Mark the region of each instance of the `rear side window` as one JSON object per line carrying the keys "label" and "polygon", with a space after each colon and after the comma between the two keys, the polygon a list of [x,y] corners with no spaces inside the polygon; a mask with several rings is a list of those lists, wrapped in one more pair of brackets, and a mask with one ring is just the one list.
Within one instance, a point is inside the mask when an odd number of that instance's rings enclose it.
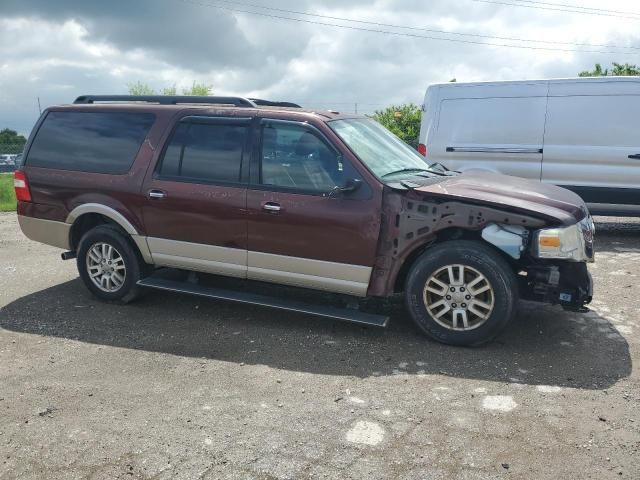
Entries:
{"label": "rear side window", "polygon": [[218,124],[181,123],[177,127],[164,153],[159,172],[161,177],[170,178],[186,181],[210,183],[238,183],[240,179],[241,166],[247,130],[246,126]]}
{"label": "rear side window", "polygon": [[29,166],[96,173],[123,174],[128,172],[154,120],[154,115],[149,113],[113,112],[50,112],[40,127],[28,154],[25,164]]}

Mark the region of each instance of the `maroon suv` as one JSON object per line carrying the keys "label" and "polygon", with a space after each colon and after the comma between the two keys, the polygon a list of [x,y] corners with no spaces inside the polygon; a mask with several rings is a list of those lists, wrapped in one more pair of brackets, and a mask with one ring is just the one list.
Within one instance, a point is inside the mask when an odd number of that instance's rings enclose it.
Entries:
{"label": "maroon suv", "polygon": [[373,120],[366,117],[335,112],[305,110],[292,104],[234,97],[163,97],[83,96],[70,105],[51,107],[42,114],[26,146],[23,166],[14,174],[20,226],[28,238],[65,249],[64,258],[76,258],[80,276],[89,290],[100,299],[130,301],[144,287],[154,287],[380,325],[386,324],[386,317],[335,306],[315,305],[277,295],[208,287],[199,282],[167,278],[161,274],[171,268],[204,273],[343,294],[349,297],[387,297],[403,291],[410,316],[425,333],[442,342],[470,346],[492,339],[511,320],[519,298],[557,304],[578,311],[591,301],[592,287],[586,263],[593,261],[593,223],[581,198],[567,190],[508,176],[452,172],[439,165],[427,165],[422,157]]}

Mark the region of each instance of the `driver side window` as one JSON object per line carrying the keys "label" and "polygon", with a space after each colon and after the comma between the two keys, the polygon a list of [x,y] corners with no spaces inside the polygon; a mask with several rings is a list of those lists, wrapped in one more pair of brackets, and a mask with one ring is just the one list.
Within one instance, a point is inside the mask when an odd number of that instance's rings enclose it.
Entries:
{"label": "driver side window", "polygon": [[307,128],[273,122],[275,123],[263,126],[262,133],[261,174],[260,182],[264,185],[311,192],[328,192],[344,183],[343,166],[341,157],[316,134]]}

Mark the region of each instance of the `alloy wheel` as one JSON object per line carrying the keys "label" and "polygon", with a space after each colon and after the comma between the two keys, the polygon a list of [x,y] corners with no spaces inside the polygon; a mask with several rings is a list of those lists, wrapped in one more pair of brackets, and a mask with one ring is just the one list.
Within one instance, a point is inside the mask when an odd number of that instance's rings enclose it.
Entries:
{"label": "alloy wheel", "polygon": [[488,279],[479,271],[466,265],[455,264],[445,266],[437,270],[428,279],[423,290],[423,301],[430,314],[437,323],[448,329],[458,331],[468,331],[478,328],[488,320],[494,308],[494,291]]}
{"label": "alloy wheel", "polygon": [[124,284],[126,277],[126,268],[124,259],[118,250],[108,243],[100,242],[92,245],[87,252],[86,259],[87,271],[91,280],[95,286],[104,292],[110,293],[118,291]]}

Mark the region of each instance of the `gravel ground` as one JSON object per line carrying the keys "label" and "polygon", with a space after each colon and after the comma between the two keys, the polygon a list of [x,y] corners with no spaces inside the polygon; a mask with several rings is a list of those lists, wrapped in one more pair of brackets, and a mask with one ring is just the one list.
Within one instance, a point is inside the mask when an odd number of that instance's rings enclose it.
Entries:
{"label": "gravel ground", "polygon": [[92,298],[78,280],[74,263],[59,261],[59,250],[28,241],[21,234],[14,214],[0,214],[0,478],[93,479],[132,478],[289,479],[320,478],[477,479],[498,478],[575,479],[640,478],[640,343],[638,339],[640,311],[640,220],[599,218],[597,263],[591,267],[597,289],[592,313],[567,313],[559,308],[525,304],[504,336],[479,349],[448,348],[421,337],[399,306],[384,307],[393,318],[387,330],[370,329],[301,315],[157,292],[129,306],[107,305]]}

